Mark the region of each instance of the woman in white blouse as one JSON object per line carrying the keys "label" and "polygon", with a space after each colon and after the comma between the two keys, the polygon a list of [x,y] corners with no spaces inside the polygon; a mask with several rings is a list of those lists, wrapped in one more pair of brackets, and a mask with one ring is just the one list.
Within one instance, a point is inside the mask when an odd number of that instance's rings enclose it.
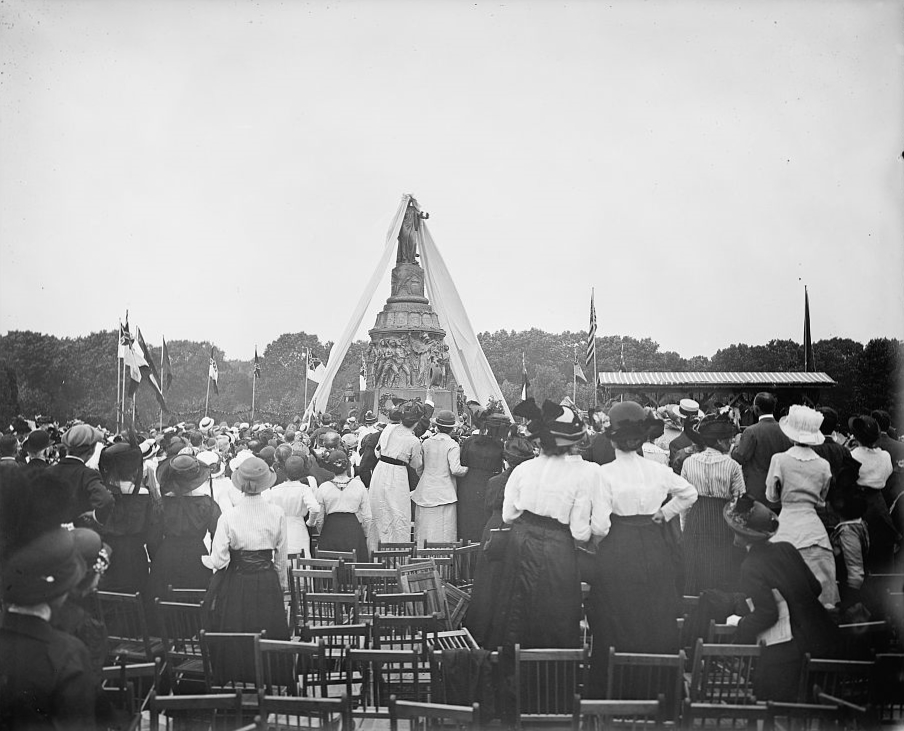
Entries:
{"label": "woman in white blouse", "polygon": [[316,482],[308,473],[308,464],[305,458],[298,456],[289,456],[284,465],[287,481],[275,485],[263,494],[269,502],[282,508],[286,515],[288,538],[288,554],[302,555],[311,558],[310,534],[306,523],[311,523],[321,508],[315,496]]}
{"label": "woman in white blouse", "polygon": [[609,414],[610,423],[606,431],[615,449],[616,460],[600,467],[600,493],[593,522],[600,524],[603,539],[598,548],[588,604],[588,617],[593,635],[593,655],[591,659],[591,695],[600,696],[605,686],[605,669],[609,648],[613,645],[619,652],[677,653],[679,642],[676,619],[679,611],[679,595],[676,581],[680,573],[680,558],[666,524],[690,508],[698,496],[693,486],[666,466],[640,456],[637,452],[655,423],[655,418],[634,401],[614,404]]}
{"label": "woman in white blouse", "polygon": [[505,552],[496,604],[484,641],[486,649],[518,643],[523,647],[579,647],[581,643],[580,623],[582,615],[581,584],[576,555],[576,544],[585,544],[601,530],[591,522],[595,496],[599,494],[599,469],[595,463],[584,461],[579,453],[587,438],[582,420],[573,409],[546,401],[541,410],[531,398],[516,407],[512,414],[530,419],[528,432],[531,439],[540,439],[541,456],[518,465],[512,472],[505,487],[501,519],[512,527]]}
{"label": "woman in white blouse", "polygon": [[371,525],[370,501],[367,490],[359,477],[348,477],[349,458],[343,451],[338,449],[331,452],[325,465],[335,475],[332,479],[320,484],[316,492],[316,498],[319,504],[319,511],[316,515],[316,522],[320,530],[318,549],[334,551],[347,551],[356,550],[357,561],[367,561],[369,556],[366,537]]}

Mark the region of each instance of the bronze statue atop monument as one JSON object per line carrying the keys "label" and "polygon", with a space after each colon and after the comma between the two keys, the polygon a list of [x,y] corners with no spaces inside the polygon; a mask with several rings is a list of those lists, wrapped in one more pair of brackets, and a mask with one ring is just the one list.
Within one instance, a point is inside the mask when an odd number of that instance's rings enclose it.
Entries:
{"label": "bronze statue atop monument", "polygon": [[457,412],[457,384],[451,372],[449,357],[449,346],[445,344],[445,333],[425,293],[425,272],[418,262],[419,252],[423,245],[421,221],[429,218],[429,214],[420,210],[415,198],[410,195],[399,231],[396,264],[391,273],[391,292],[383,309],[377,316],[374,328],[369,331],[371,342],[365,354],[367,366],[367,392],[372,395],[373,410],[387,416],[393,398],[425,398],[427,388],[432,390],[436,408],[447,408]]}

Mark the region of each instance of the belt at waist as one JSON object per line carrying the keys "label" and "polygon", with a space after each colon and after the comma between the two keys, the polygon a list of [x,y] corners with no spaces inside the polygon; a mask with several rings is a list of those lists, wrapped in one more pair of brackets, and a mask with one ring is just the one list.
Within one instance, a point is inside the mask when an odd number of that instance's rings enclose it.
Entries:
{"label": "belt at waist", "polygon": [[551,517],[538,515],[528,511],[524,511],[518,519],[518,521],[533,525],[550,529],[562,530],[570,533],[570,529],[568,525],[563,524],[556,519]]}
{"label": "belt at waist", "polygon": [[653,526],[660,527],[652,521],[653,514],[642,514],[625,516],[613,514],[610,516],[612,525],[620,524],[631,527],[644,527]]}
{"label": "belt at waist", "polygon": [[397,459],[385,456],[380,456],[379,461],[392,465],[397,466],[408,466],[408,463]]}
{"label": "belt at waist", "polygon": [[261,550],[230,550],[230,566],[236,571],[242,573],[248,573],[272,569],[273,565],[272,556],[273,552],[269,549],[263,549]]}

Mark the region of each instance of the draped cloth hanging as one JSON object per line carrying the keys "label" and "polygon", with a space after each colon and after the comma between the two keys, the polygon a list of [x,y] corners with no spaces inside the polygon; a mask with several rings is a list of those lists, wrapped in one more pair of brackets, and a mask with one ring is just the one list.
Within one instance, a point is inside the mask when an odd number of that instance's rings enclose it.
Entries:
{"label": "draped cloth hanging", "polygon": [[[449,347],[450,367],[458,383],[462,385],[466,398],[476,400],[485,406],[491,396],[500,402],[511,420],[511,413],[470,322],[456,287],[424,220],[420,220],[419,241],[422,267],[425,273],[426,293],[446,335],[445,342]],[[406,210],[411,196],[406,194],[402,198],[387,235],[383,251],[341,337],[331,349],[325,372],[304,415],[303,421],[308,422],[312,413],[326,410],[334,379],[343,361],[392,259]]]}

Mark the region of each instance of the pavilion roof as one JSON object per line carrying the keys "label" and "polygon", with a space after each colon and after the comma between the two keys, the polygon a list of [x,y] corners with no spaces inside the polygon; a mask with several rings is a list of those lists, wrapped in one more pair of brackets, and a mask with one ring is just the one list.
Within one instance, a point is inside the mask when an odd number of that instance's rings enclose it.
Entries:
{"label": "pavilion roof", "polygon": [[652,372],[598,372],[598,385],[605,387],[623,387],[656,388],[672,387],[683,389],[699,387],[747,389],[762,388],[823,388],[838,385],[829,375],[823,372],[675,372],[656,371]]}

